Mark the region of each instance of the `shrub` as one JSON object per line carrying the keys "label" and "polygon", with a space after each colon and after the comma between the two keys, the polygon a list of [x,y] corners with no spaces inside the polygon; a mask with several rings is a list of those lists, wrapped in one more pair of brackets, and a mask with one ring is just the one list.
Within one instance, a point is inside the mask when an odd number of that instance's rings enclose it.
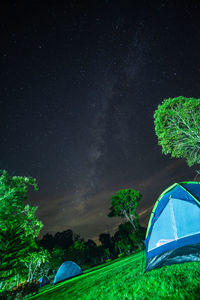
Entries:
{"label": "shrub", "polygon": [[10,293],[10,296],[17,297],[23,297],[30,294],[37,293],[39,289],[40,284],[39,283],[37,280],[33,280],[32,282],[23,282],[21,283],[17,286],[13,287]]}

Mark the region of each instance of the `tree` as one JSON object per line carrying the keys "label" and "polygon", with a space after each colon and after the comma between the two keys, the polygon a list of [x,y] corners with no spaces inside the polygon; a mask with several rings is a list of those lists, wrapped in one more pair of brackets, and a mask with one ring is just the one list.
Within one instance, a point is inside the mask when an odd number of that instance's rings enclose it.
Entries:
{"label": "tree", "polygon": [[115,247],[117,251],[118,249],[120,254],[124,253],[128,255],[129,254],[131,250],[131,246],[128,240],[129,239],[124,240],[126,239],[119,241],[115,243]]}
{"label": "tree", "polygon": [[57,246],[55,247],[54,247],[52,251],[50,253],[50,258],[49,263],[50,261],[50,267],[52,270],[53,271],[57,270],[60,267],[64,260],[66,260],[66,251],[61,248]]}
{"label": "tree", "polygon": [[120,217],[124,217],[130,222],[134,229],[135,230],[137,229],[138,223],[138,216],[136,212],[136,210],[138,206],[139,201],[142,197],[142,195],[137,191],[133,189],[124,189],[117,192],[116,195],[112,196],[112,203],[110,209],[110,213],[107,215],[110,217],[118,216]]}
{"label": "tree", "polygon": [[85,262],[88,266],[92,266],[96,264],[97,264],[98,260],[99,260],[98,257],[98,248],[96,244],[93,240],[89,239],[87,240],[89,241],[85,242],[86,249],[85,258],[86,259]]}
{"label": "tree", "polygon": [[74,244],[69,247],[68,251],[68,255],[70,258],[70,259],[74,261],[78,264],[82,264],[84,263],[86,258],[85,256],[87,249],[87,247],[83,239],[79,238],[77,238],[74,242]]}
{"label": "tree", "polygon": [[17,274],[20,268],[20,258],[23,257],[29,252],[36,248],[35,238],[37,237],[42,226],[42,224],[35,215],[35,213],[37,208],[24,203],[27,199],[28,186],[31,185],[37,190],[37,185],[35,179],[29,177],[11,176],[5,171],[0,171],[0,226],[1,230],[0,235],[0,276],[5,280]]}
{"label": "tree", "polygon": [[28,271],[27,281],[31,283],[34,278],[34,276],[38,269],[41,265],[42,264],[49,260],[50,255],[48,251],[46,250],[42,249],[39,251],[35,251],[31,253],[28,254],[28,256],[21,258],[20,261],[24,264]]}
{"label": "tree", "polygon": [[40,244],[41,246],[49,251],[53,251],[51,250],[53,249],[55,245],[55,241],[53,236],[51,235],[53,234],[46,233],[42,238],[40,241]]}
{"label": "tree", "polygon": [[7,224],[7,230],[1,230],[0,233],[0,281],[5,281],[13,277],[21,272],[22,270],[21,271],[20,259],[28,254],[31,249],[33,250],[36,246],[34,240],[29,238],[25,236],[24,230],[22,228],[18,228],[16,224],[13,222],[14,223]]}
{"label": "tree", "polygon": [[99,240],[104,248],[111,248],[111,246],[113,242],[111,237],[109,233],[101,233],[99,236]]}
{"label": "tree", "polygon": [[154,114],[155,132],[158,138],[158,143],[162,148],[162,153],[168,155],[166,154],[171,154],[172,157],[185,158],[189,166],[191,166],[194,164],[200,163],[200,99],[181,97],[171,98],[165,99],[158,107]]}
{"label": "tree", "polygon": [[27,236],[37,237],[43,225],[42,224],[35,215],[37,208],[24,203],[27,201],[28,186],[32,185],[36,191],[37,189],[36,179],[29,177],[15,176],[11,176],[4,170],[0,172],[0,227],[2,230],[6,230],[8,224],[15,222],[19,227],[24,229]]}
{"label": "tree", "polygon": [[73,231],[71,229],[67,229],[69,230],[66,230],[62,232],[57,232],[54,237],[54,241],[56,246],[58,246],[63,249],[67,249],[69,246],[73,245]]}
{"label": "tree", "polygon": [[109,248],[105,248],[104,250],[104,254],[106,258],[106,259],[110,259],[111,254]]}
{"label": "tree", "polygon": [[135,231],[129,221],[124,223],[119,225],[118,230],[114,235],[115,245],[119,250],[127,253],[130,249],[130,251],[134,251],[138,249],[138,248],[141,250],[143,246],[145,237],[146,229],[142,227],[138,224],[137,229],[136,231]]}
{"label": "tree", "polygon": [[101,243],[104,249],[109,249],[109,252],[112,257],[112,259],[115,255],[115,249],[114,244],[113,237],[111,237],[109,233],[101,233],[99,236],[99,240]]}

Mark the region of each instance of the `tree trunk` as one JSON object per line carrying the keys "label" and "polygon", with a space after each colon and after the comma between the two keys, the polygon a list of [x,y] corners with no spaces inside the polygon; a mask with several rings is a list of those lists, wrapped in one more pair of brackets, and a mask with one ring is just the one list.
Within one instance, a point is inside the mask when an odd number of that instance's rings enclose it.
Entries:
{"label": "tree trunk", "polygon": [[28,282],[31,282],[31,274],[32,272],[31,267],[31,263],[29,266],[28,278]]}
{"label": "tree trunk", "polygon": [[133,221],[128,215],[126,211],[125,210],[123,211],[124,215],[131,224],[133,227],[136,232],[136,227]]}

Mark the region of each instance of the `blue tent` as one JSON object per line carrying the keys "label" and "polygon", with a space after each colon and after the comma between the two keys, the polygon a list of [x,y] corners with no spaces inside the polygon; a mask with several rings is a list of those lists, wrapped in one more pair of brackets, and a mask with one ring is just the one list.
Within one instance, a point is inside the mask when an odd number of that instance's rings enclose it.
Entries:
{"label": "blue tent", "polygon": [[200,261],[200,182],[182,182],[180,183],[176,183],[171,186],[162,193],[155,204],[151,214],[146,234],[145,244],[146,250],[146,271],[166,265],[170,265],[176,263],[180,263],[188,261]]}
{"label": "blue tent", "polygon": [[78,275],[82,274],[82,271],[80,267],[75,263],[71,261],[67,261],[63,263],[58,270],[54,279],[53,284],[55,284],[57,283],[73,277]]}
{"label": "blue tent", "polygon": [[39,280],[40,286],[43,286],[50,283],[50,282],[47,276],[42,276]]}

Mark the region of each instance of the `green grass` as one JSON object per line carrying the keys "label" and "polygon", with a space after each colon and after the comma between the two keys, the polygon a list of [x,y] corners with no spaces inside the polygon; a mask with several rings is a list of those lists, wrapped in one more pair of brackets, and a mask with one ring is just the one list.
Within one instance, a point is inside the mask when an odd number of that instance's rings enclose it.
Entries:
{"label": "green grass", "polygon": [[139,300],[152,299],[175,299],[179,300],[184,299],[200,299],[200,262],[194,262],[168,266],[145,273],[142,272],[142,252],[134,255],[113,261],[110,263],[85,271],[83,275],[71,279],[56,285],[48,287],[39,294],[28,299],[45,299],[49,300],[54,299],[64,300],[94,299],[110,300],[135,299]]}

